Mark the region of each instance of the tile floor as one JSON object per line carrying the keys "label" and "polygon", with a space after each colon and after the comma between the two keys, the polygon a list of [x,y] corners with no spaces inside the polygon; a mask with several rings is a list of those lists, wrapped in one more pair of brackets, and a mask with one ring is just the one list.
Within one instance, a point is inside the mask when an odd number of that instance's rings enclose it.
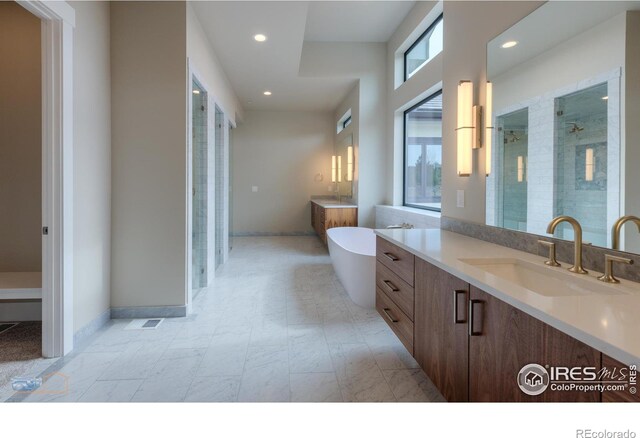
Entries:
{"label": "tile floor", "polygon": [[316,237],[246,237],[235,239],[229,262],[218,270],[214,284],[195,298],[193,313],[187,317],[167,319],[155,330],[123,331],[130,320],[114,320],[73,354],[59,361],[52,367],[69,378],[68,391],[63,394],[35,394],[13,396],[9,401],[70,401],[93,402],[115,401],[156,402],[239,402],[443,401],[442,397],[375,310],[365,310],[352,303],[334,274],[327,251]]}

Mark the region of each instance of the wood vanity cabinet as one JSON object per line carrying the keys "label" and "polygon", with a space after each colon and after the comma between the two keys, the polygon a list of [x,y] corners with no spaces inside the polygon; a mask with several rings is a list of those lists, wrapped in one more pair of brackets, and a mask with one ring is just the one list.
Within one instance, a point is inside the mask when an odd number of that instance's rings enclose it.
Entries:
{"label": "wood vanity cabinet", "polygon": [[[448,401],[496,402],[537,401],[553,402],[568,401],[584,402],[602,400],[599,392],[569,392],[548,390],[538,396],[528,396],[519,389],[517,382],[518,372],[527,364],[574,367],[589,366],[600,369],[603,355],[598,351],[443,270],[382,239],[377,238],[376,307],[425,372]],[[616,397],[614,392],[608,398]],[[413,334],[408,333],[412,326]]]}
{"label": "wood vanity cabinet", "polygon": [[311,225],[315,232],[326,245],[327,243],[326,230],[335,227],[357,227],[357,208],[326,208],[319,205],[314,202],[311,202]]}
{"label": "wood vanity cabinet", "polygon": [[469,296],[469,284],[422,260],[417,258],[415,272],[415,311],[414,358],[447,400],[457,402],[468,401],[469,397],[468,385],[469,371],[469,361],[468,348],[469,342],[467,312]]}
{"label": "wood vanity cabinet", "polygon": [[510,402],[523,401],[570,401],[583,402],[600,400],[600,392],[585,392],[546,391],[538,396],[530,396],[523,393],[517,385],[516,377],[523,366],[534,363],[544,366],[592,366],[599,369],[601,364],[600,353],[586,345],[471,285],[470,303],[469,370],[469,400],[477,402],[502,401]]}
{"label": "wood vanity cabinet", "polygon": [[414,269],[415,257],[410,253],[378,237],[376,247],[376,309],[412,355],[414,354]]}

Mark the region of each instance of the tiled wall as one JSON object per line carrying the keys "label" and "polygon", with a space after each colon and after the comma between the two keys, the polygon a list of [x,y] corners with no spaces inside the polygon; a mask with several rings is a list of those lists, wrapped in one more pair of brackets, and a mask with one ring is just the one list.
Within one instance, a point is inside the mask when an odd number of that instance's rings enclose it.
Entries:
{"label": "tiled wall", "polygon": [[192,100],[193,131],[192,136],[192,179],[193,183],[192,204],[192,216],[193,220],[192,229],[192,284],[193,288],[206,287],[208,274],[207,261],[208,241],[207,237],[208,179],[209,172],[208,157],[208,146],[207,93],[201,90],[200,94],[194,94]]}

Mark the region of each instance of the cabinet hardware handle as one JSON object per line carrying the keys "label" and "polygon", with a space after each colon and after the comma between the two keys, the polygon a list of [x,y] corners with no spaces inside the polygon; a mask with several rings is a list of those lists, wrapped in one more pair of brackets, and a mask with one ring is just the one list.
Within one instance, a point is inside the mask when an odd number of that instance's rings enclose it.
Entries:
{"label": "cabinet hardware handle", "polygon": [[384,284],[393,292],[398,292],[399,290],[393,283],[388,280],[383,280]]}
{"label": "cabinet hardware handle", "polygon": [[458,315],[458,298],[461,294],[462,295],[466,297],[467,290],[454,290],[453,298],[453,302],[454,310],[453,312],[454,324],[466,323],[468,319],[464,318],[460,318]]}
{"label": "cabinet hardware handle", "polygon": [[383,308],[383,311],[385,314],[389,319],[392,323],[397,323],[398,321],[399,320],[395,319],[394,318],[389,312],[390,309],[386,308]]}
{"label": "cabinet hardware handle", "polygon": [[[475,330],[475,313],[474,311],[475,305],[479,305],[483,306],[485,301],[479,300],[473,300],[473,299],[469,301],[469,336],[482,336],[482,330],[478,331]],[[480,321],[480,322],[482,326],[482,321]]]}
{"label": "cabinet hardware handle", "polygon": [[399,260],[398,257],[397,257],[391,253],[387,252],[386,252],[382,254],[387,257],[389,259],[394,262]]}

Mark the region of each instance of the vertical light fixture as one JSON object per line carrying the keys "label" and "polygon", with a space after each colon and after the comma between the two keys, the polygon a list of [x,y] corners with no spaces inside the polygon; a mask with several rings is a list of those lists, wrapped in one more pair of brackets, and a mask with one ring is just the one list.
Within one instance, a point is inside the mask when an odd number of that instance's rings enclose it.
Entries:
{"label": "vertical light fixture", "polygon": [[338,156],[337,158],[338,162],[337,167],[338,167],[337,174],[337,180],[338,182],[342,182],[342,159],[341,161],[342,156]]}
{"label": "vertical light fixture", "polygon": [[485,137],[484,141],[485,153],[485,172],[488,177],[491,173],[492,169],[492,139],[493,133],[492,98],[492,82],[486,82],[486,96],[484,116],[485,126]]}
{"label": "vertical light fixture", "polygon": [[335,183],[336,181],[336,170],[337,172],[336,163],[336,157],[334,154],[332,157],[332,183]]}
{"label": "vertical light fixture", "polygon": [[517,181],[519,182],[523,182],[524,178],[524,157],[522,156],[518,156],[517,161]]}
{"label": "vertical light fixture", "polygon": [[585,181],[593,181],[595,164],[594,149],[592,148],[586,148],[585,165]]}
{"label": "vertical light fixture", "polygon": [[348,146],[347,151],[347,181],[351,182],[352,180],[353,182],[353,146]]}
{"label": "vertical light fixture", "polygon": [[472,171],[473,127],[473,83],[470,81],[460,81],[458,88],[457,123],[456,134],[457,132],[457,170],[458,176],[470,176]]}

